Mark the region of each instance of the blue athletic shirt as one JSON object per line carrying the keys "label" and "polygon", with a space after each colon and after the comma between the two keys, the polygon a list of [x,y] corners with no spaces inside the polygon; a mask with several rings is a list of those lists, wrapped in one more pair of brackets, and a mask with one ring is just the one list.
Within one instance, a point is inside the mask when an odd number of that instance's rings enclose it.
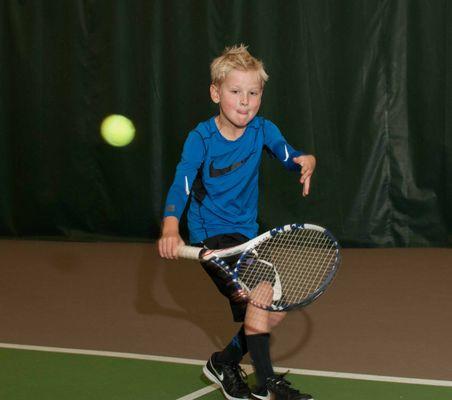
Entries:
{"label": "blue athletic shirt", "polygon": [[287,142],[276,125],[270,121],[256,116],[247,126],[242,136],[235,140],[227,140],[216,127],[215,116],[200,124],[190,132],[185,142],[180,162],[177,166],[174,180],[168,193],[163,216],[174,216],[180,219],[189,198],[191,199],[187,217],[191,243],[200,243],[205,239],[219,234],[240,233],[250,238],[256,237],[258,230],[257,218],[258,202],[258,178],[262,152],[265,148],[271,155],[279,159],[288,170],[300,170],[300,166],[291,159],[305,153],[293,149]]}

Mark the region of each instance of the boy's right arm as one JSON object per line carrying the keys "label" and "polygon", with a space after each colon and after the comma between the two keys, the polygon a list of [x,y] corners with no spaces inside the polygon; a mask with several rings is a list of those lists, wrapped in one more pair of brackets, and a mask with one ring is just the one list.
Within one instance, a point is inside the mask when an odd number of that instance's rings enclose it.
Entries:
{"label": "boy's right arm", "polygon": [[177,259],[177,248],[185,244],[181,237],[179,233],[179,221],[176,217],[172,216],[168,216],[163,219],[162,226],[162,233],[160,238],[158,242],[158,247],[160,256],[164,258],[171,259]]}
{"label": "boy's right arm", "polygon": [[177,259],[177,248],[184,244],[179,232],[179,220],[184,210],[190,195],[193,183],[204,159],[205,151],[205,147],[202,136],[196,131],[191,131],[184,144],[181,160],[177,166],[174,180],[166,199],[161,236],[158,242],[158,249],[161,257],[171,259]]}

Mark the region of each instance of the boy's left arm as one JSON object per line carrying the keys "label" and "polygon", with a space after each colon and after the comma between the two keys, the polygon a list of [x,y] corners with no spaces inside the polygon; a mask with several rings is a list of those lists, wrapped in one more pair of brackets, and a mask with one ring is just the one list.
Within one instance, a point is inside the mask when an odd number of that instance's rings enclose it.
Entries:
{"label": "boy's left arm", "polygon": [[303,196],[307,196],[310,191],[310,181],[316,165],[316,158],[312,155],[302,155],[293,158],[293,162],[300,165],[300,171],[301,175],[300,178],[300,182],[303,186],[303,190],[302,192]]}
{"label": "boy's left arm", "polygon": [[270,154],[279,159],[288,170],[301,170],[300,182],[303,186],[302,196],[307,196],[310,191],[310,181],[316,165],[316,160],[314,156],[309,154],[304,154],[303,152],[295,150],[286,140],[281,133],[278,127],[270,121],[264,119],[264,131],[265,139],[264,143]]}

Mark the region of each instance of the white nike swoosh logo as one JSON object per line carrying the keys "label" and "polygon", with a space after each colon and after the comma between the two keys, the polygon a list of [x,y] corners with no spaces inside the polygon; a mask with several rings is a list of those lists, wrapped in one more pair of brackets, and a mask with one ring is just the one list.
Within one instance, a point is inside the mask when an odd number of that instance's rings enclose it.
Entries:
{"label": "white nike swoosh logo", "polygon": [[218,376],[221,382],[222,381],[224,380],[224,376],[222,372],[219,376],[218,374]]}
{"label": "white nike swoosh logo", "polygon": [[287,145],[285,145],[285,153],[286,159],[285,157],[284,162],[288,161],[289,157],[288,148],[287,150]]}
{"label": "white nike swoosh logo", "polygon": [[213,364],[211,364],[212,366],[212,368],[215,372],[217,376],[220,380],[221,381],[225,380],[224,379],[224,375],[223,373],[219,374],[217,370],[213,367]]}

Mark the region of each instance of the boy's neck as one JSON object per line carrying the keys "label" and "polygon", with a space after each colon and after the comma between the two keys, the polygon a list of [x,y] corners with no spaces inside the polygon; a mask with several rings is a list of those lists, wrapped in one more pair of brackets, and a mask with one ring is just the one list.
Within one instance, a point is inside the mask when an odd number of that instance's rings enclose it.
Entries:
{"label": "boy's neck", "polygon": [[232,141],[236,140],[242,136],[246,129],[246,125],[245,127],[237,127],[230,123],[224,122],[222,117],[218,114],[215,118],[215,122],[218,130],[220,131],[221,135],[227,139]]}

